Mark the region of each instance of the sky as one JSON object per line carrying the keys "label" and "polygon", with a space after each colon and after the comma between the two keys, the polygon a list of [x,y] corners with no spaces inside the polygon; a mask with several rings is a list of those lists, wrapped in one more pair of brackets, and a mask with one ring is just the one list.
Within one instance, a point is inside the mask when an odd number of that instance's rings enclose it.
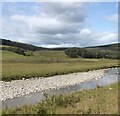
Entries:
{"label": "sky", "polygon": [[43,47],[51,48],[60,47],[81,47],[94,46],[101,45],[110,44],[118,42],[118,3],[116,2],[75,2],[77,3],[71,2],[3,2],[2,5],[2,17],[0,17],[0,20],[2,20],[2,34],[0,34],[0,38],[2,38],[20,42],[27,43]]}

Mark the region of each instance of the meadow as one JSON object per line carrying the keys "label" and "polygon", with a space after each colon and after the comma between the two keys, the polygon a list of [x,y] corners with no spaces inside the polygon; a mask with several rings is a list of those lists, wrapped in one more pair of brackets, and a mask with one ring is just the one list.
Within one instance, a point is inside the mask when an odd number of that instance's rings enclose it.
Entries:
{"label": "meadow", "polygon": [[120,113],[118,107],[118,103],[120,99],[118,95],[118,91],[120,88],[117,87],[120,87],[120,81],[118,85],[118,83],[113,84],[103,87],[99,87],[95,89],[89,90],[84,90],[79,92],[66,94],[58,96],[53,96],[51,97],[47,95],[45,95],[46,97],[47,98],[43,101],[35,105],[27,106],[27,105],[25,106],[13,109],[14,108],[8,109],[3,110],[3,114],[40,114],[44,115],[45,114],[118,114]]}
{"label": "meadow", "polygon": [[71,58],[67,57],[64,53],[64,51],[46,50],[37,51],[33,52],[33,55],[31,56],[24,56],[19,54],[4,50],[0,51],[2,52],[2,80],[7,81],[8,81],[25,78],[43,77],[47,77],[55,75],[66,74],[76,72],[90,71],[89,70],[105,68],[118,66],[118,60],[112,59],[94,59],[76,58]]}
{"label": "meadow", "polygon": [[[54,50],[46,50],[34,51],[32,56],[26,56],[22,55],[9,51],[4,50],[0,50],[1,54],[2,52],[2,58],[1,56],[0,61],[2,61],[2,75],[1,77],[3,81],[7,81],[16,80],[24,78],[26,79],[28,78],[47,77],[55,75],[68,74],[68,73],[81,72],[97,69],[108,68],[113,67],[117,67],[119,66],[118,61],[117,59],[107,59],[103,58],[99,59],[90,58],[92,59],[86,58],[70,58],[65,55],[64,51]],[[2,114],[79,114],[118,114],[118,85],[117,83],[104,87],[99,87],[95,89],[91,90],[85,90],[78,92],[62,95],[49,97],[51,96],[45,95],[46,99],[40,103],[36,104],[37,105],[25,106],[21,107],[13,109],[14,108],[3,110]],[[110,102],[113,101],[112,103]]]}

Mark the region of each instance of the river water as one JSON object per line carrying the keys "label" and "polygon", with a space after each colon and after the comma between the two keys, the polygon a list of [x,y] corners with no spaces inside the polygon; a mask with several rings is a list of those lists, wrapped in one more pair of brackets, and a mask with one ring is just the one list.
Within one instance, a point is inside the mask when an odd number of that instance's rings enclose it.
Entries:
{"label": "river water", "polygon": [[101,76],[103,77],[97,80],[92,79],[92,80],[86,82],[80,83],[73,85],[65,87],[58,89],[47,90],[43,92],[41,92],[31,93],[27,95],[23,96],[10,99],[6,99],[8,100],[2,102],[2,106],[3,110],[5,108],[13,108],[26,105],[32,105],[37,103],[40,102],[45,99],[44,95],[43,93],[50,95],[56,95],[68,93],[73,92],[80,91],[84,89],[93,89],[97,87],[98,86],[104,86],[117,82],[119,79],[120,81],[120,78],[118,78],[119,76],[120,68],[110,68],[112,69],[108,69],[104,76]]}

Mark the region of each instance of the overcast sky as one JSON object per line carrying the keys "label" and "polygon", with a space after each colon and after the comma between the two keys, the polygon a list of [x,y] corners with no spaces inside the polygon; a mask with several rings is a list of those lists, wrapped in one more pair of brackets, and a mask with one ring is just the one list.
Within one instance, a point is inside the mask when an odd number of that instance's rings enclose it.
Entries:
{"label": "overcast sky", "polygon": [[3,38],[21,42],[26,43],[33,44],[39,46],[52,48],[50,47],[80,47],[109,44],[118,42],[118,33],[117,35],[118,27],[117,29],[118,19],[117,21],[118,16],[117,11],[118,13],[118,6],[116,2],[99,2],[93,3],[95,2],[85,3],[73,3],[65,2],[67,3],[57,2],[35,2],[23,2],[25,3],[19,2],[14,3],[12,2],[4,2],[6,3],[2,3],[2,33],[1,38]]}

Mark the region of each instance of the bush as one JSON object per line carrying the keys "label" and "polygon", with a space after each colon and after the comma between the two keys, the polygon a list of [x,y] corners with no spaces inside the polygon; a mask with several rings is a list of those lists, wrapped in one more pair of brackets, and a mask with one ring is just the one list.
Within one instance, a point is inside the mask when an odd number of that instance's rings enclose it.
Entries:
{"label": "bush", "polygon": [[10,47],[2,47],[2,50],[13,51],[11,52],[17,53],[21,55],[30,56],[32,55],[32,51],[29,51],[22,48],[14,47],[8,46]]}
{"label": "bush", "polygon": [[101,58],[116,59],[120,59],[120,54],[115,51],[101,50],[91,50],[83,48],[69,48],[65,50],[65,53],[68,57],[73,58],[83,57],[84,58]]}
{"label": "bush", "polygon": [[77,58],[79,55],[78,56],[79,52],[78,54],[79,50],[78,48],[70,48],[65,50],[65,54],[71,58]]}
{"label": "bush", "polygon": [[32,54],[32,52],[30,51],[25,51],[24,54],[26,56],[31,56]]}

